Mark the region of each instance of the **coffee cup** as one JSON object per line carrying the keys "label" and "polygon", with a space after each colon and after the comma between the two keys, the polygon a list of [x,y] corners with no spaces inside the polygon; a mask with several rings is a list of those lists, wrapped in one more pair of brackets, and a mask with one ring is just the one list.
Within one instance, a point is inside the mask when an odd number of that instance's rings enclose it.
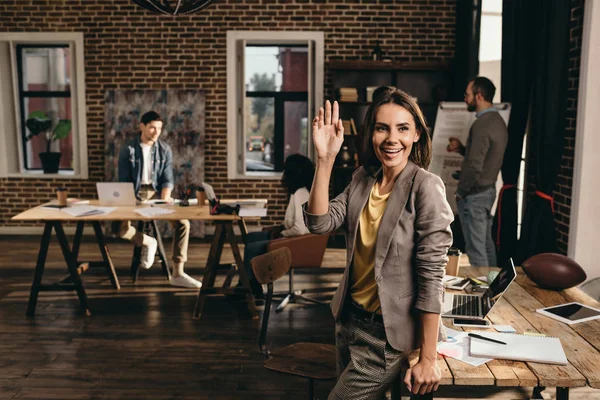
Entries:
{"label": "coffee cup", "polygon": [[198,202],[198,206],[203,206],[205,205],[206,195],[204,190],[202,187],[198,187],[196,191],[196,198]]}
{"label": "coffee cup", "polygon": [[448,262],[446,268],[446,275],[458,276],[460,260],[461,252],[458,248],[451,247],[448,251]]}
{"label": "coffee cup", "polygon": [[67,198],[68,192],[66,188],[62,187],[57,189],[56,194],[57,192],[57,203],[59,207],[66,207],[67,205]]}

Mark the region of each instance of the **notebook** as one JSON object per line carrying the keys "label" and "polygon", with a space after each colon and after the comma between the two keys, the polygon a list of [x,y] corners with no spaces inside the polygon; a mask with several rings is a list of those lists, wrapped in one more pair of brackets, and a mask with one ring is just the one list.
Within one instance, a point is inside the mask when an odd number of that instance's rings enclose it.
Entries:
{"label": "notebook", "polygon": [[512,360],[567,365],[567,359],[563,349],[559,338],[553,337],[549,337],[529,336],[517,334],[488,332],[481,332],[480,335],[507,343],[507,345],[503,345],[474,338],[470,338],[470,356],[483,357]]}

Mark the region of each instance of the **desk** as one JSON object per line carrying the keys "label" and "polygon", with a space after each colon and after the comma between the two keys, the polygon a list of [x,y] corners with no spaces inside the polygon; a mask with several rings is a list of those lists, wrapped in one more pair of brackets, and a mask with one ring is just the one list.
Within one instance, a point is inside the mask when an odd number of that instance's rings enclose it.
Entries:
{"label": "desk", "polygon": [[[525,276],[521,269],[517,268],[518,276],[487,317],[494,324],[507,324],[513,326],[518,333],[529,332],[537,332],[560,338],[569,363],[565,366],[495,359],[478,367],[474,367],[455,359],[438,356],[438,364],[443,373],[442,385],[535,387],[532,398],[542,398],[540,394],[547,387],[557,387],[557,399],[561,400],[568,399],[569,388],[589,385],[593,388],[600,388],[600,319],[573,325],[568,325],[536,313],[534,309],[576,301],[598,308],[600,304],[575,287],[559,292],[541,289]],[[486,275],[490,269],[478,267],[461,268],[461,275],[472,277]],[[464,328],[465,331],[486,331],[481,329]],[[449,320],[444,323],[455,329],[462,329],[453,326]]]}
{"label": "desk", "polygon": [[[132,210],[145,206],[121,206],[109,214],[81,217],[74,217],[58,210],[44,209],[38,206],[25,211],[13,217],[14,221],[40,221],[45,223],[30,293],[27,316],[34,316],[39,291],[76,291],[83,312],[87,315],[91,315],[87,297],[80,275],[81,271],[79,267],[78,254],[85,223],[92,223],[103,261],[89,264],[98,264],[105,267],[112,284],[117,289],[121,288],[119,283],[100,223],[102,221],[115,221],[130,220],[134,221],[155,220],[179,220],[183,219],[194,220],[211,221],[217,224],[207,263],[203,283],[194,312],[196,318],[200,318],[205,295],[244,294],[248,309],[253,318],[258,318],[247,274],[245,270],[233,230],[233,224],[238,223],[244,242],[247,234],[244,219],[259,219],[255,217],[243,219],[235,215],[210,215],[208,206],[192,206],[186,207],[162,205],[160,207],[175,209],[174,213],[146,218]],[[67,278],[54,284],[41,284],[52,230],[55,232],[65,260],[69,274]],[[221,267],[219,263],[225,240],[230,244],[237,265],[227,265],[229,271],[223,288],[214,288],[214,282],[217,270]],[[76,232],[71,247],[63,229],[63,222],[77,222]],[[234,275],[239,274],[242,288],[228,288]],[[91,201],[92,206],[98,202]]]}

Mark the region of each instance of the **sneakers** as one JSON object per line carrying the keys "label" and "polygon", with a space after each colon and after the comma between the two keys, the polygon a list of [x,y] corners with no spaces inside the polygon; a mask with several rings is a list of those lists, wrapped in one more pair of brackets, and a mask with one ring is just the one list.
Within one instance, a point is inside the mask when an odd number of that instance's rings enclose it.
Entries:
{"label": "sneakers", "polygon": [[172,277],[170,283],[172,286],[188,288],[195,288],[197,289],[201,288],[202,284],[201,282],[196,280],[185,273],[180,275]]}
{"label": "sneakers", "polygon": [[140,261],[140,268],[146,269],[150,269],[154,262],[157,249],[157,240],[154,238],[149,238],[151,242],[147,245],[142,245],[142,249]]}

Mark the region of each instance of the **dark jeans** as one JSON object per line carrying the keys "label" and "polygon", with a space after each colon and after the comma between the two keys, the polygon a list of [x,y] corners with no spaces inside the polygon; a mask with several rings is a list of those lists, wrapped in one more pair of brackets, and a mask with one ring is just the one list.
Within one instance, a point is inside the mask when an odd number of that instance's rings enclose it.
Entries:
{"label": "dark jeans", "polygon": [[248,275],[253,294],[261,296],[263,295],[262,285],[259,284],[255,277],[250,261],[255,257],[266,253],[268,244],[270,241],[270,232],[250,232],[247,236],[244,252],[244,267]]}

